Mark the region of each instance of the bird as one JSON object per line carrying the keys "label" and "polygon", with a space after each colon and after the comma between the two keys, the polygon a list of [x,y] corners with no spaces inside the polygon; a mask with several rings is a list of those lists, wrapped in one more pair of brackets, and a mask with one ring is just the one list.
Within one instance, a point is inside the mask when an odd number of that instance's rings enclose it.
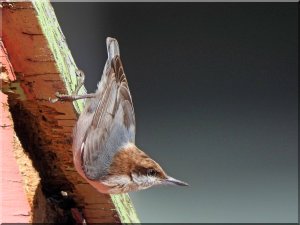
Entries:
{"label": "bird", "polygon": [[78,119],[73,132],[73,159],[76,170],[84,179],[100,192],[106,194],[119,194],[146,189],[153,186],[164,185],[188,186],[187,183],[176,179],[166,174],[160,165],[144,152],[136,146],[135,141],[136,125],[135,116],[132,98],[124,71],[120,56],[119,44],[115,38],[107,37],[106,42],[108,58],[105,64],[102,76],[95,93],[78,95],[78,91],[83,85],[85,76],[82,70],[77,70],[78,84],[73,94],[67,95],[56,93],[56,99],[52,99],[52,102],[61,101],[74,101],[80,99],[87,99],[83,110]]}

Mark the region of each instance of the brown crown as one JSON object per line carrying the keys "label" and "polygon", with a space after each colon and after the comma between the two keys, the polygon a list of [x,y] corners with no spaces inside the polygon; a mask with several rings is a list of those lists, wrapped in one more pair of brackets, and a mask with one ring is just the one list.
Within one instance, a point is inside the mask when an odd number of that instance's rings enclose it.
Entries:
{"label": "brown crown", "polygon": [[146,175],[150,170],[154,170],[156,174],[155,176],[160,178],[164,180],[167,176],[161,167],[145,153],[137,148],[136,146],[132,144],[125,147],[118,152],[114,157],[111,164],[109,172],[109,175],[125,175],[125,174],[131,177],[131,174],[134,173]]}

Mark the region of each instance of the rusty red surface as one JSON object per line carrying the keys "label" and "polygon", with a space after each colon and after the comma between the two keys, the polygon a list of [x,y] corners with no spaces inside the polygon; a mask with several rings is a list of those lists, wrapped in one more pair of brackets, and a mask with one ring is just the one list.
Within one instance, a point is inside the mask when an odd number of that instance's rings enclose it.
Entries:
{"label": "rusty red surface", "polygon": [[[0,195],[1,203],[0,208],[1,212],[0,223],[30,223],[30,208],[23,185],[23,181],[13,152],[13,144],[14,130],[8,106],[7,99],[7,95],[6,95],[0,91],[0,102],[1,106],[0,125],[0,147],[1,145],[0,154],[0,171],[1,177],[0,188]],[[10,64],[5,50],[3,45],[1,43],[0,51],[1,49],[1,63],[6,69],[10,80],[14,80],[15,78],[12,68]]]}

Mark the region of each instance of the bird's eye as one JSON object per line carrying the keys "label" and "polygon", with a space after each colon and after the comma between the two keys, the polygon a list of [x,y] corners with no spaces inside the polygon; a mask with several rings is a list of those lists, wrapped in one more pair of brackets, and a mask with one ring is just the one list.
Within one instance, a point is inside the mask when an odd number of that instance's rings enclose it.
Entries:
{"label": "bird's eye", "polygon": [[147,172],[147,176],[156,176],[157,174],[157,172],[153,169],[148,169]]}

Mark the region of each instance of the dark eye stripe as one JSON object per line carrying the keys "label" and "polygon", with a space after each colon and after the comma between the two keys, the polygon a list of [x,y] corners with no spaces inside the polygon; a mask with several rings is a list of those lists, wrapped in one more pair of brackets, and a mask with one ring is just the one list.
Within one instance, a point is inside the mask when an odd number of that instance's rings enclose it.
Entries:
{"label": "dark eye stripe", "polygon": [[156,176],[157,174],[157,172],[153,169],[148,169],[147,171],[147,175],[150,176]]}

